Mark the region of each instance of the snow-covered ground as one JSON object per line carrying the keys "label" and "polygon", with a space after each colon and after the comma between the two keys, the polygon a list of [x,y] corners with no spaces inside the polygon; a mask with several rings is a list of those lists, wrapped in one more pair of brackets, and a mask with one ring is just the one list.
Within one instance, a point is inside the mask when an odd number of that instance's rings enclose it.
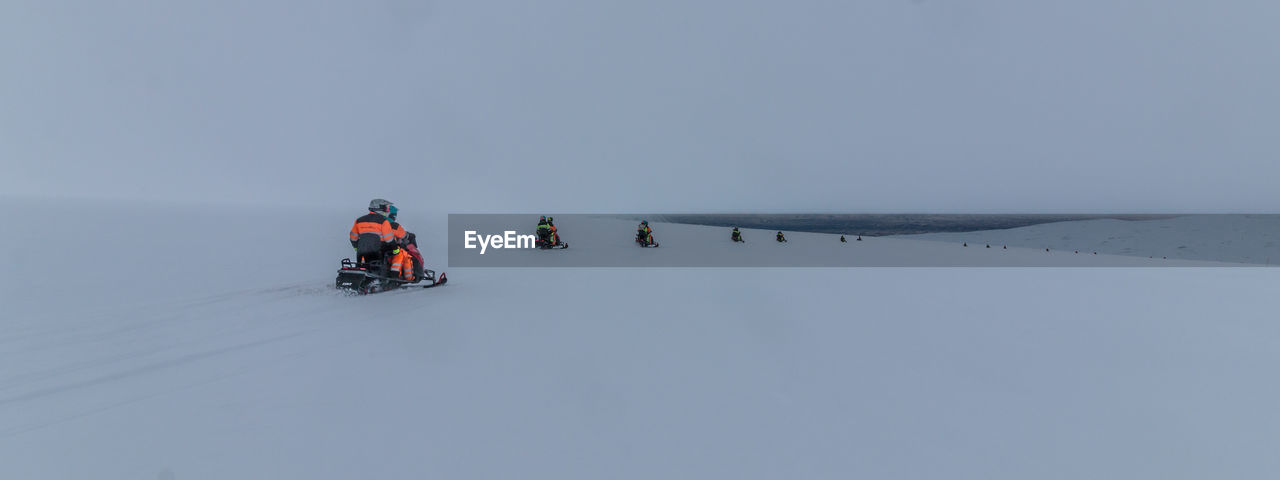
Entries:
{"label": "snow-covered ground", "polygon": [[[336,261],[347,254],[346,230],[359,212],[290,212],[127,205],[54,205],[9,202],[3,206],[6,219],[27,215],[50,220],[49,237],[3,234],[6,266],[0,303],[0,478],[334,478],[760,478],[946,478],[951,479],[1256,478],[1278,470],[1280,385],[1267,381],[1280,358],[1280,325],[1273,320],[1280,270],[1263,268],[663,268],[448,269],[451,284],[438,289],[349,298],[331,290]],[[706,227],[656,225],[662,249],[637,250],[624,233],[617,251],[664,255],[711,254],[731,245],[680,241]],[[945,256],[988,255],[945,243],[882,238],[843,247]],[[405,224],[421,233],[429,262],[444,262],[444,215],[405,211]],[[611,254],[583,238],[593,226],[562,227],[570,250],[530,254]],[[784,255],[821,238],[794,233],[785,248],[752,238],[747,246],[759,255]],[[1134,261],[1132,257],[1063,257],[1063,262]],[[1011,248],[1010,255],[1044,253]]]}
{"label": "snow-covered ground", "polygon": [[1011,229],[960,233],[936,233],[896,237],[960,243],[1003,245],[1041,249],[1066,250],[1146,257],[1260,264],[1266,265],[1280,261],[1280,215],[1188,215],[1169,219],[1135,221],[1106,219],[1051,223]]}

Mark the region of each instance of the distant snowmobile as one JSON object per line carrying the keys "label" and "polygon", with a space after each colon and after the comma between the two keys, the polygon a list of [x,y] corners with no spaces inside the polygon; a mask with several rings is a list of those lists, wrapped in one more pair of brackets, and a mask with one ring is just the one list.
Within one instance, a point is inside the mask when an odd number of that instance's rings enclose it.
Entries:
{"label": "distant snowmobile", "polygon": [[542,217],[537,227],[537,238],[535,242],[536,247],[543,250],[568,248],[568,244],[561,241],[558,234],[558,230],[554,225],[552,217]]}
{"label": "distant snowmobile", "polygon": [[447,282],[447,277],[444,272],[440,273],[438,279],[434,270],[422,269],[422,275],[418,276],[411,282],[395,276],[388,275],[384,260],[373,260],[366,263],[358,263],[348,259],[343,259],[335,283],[336,288],[356,294],[365,294],[378,293],[393,290],[413,288],[430,288],[442,285]]}
{"label": "distant snowmobile", "polygon": [[652,248],[660,246],[653,238],[652,230],[649,226],[647,220],[643,220],[637,229],[637,234],[635,240],[639,246],[647,248]]}
{"label": "distant snowmobile", "polygon": [[731,241],[739,243],[746,243],[739,229],[735,227],[731,233]]}
{"label": "distant snowmobile", "polygon": [[660,245],[653,239],[653,235],[651,234],[646,235],[642,234],[637,234],[635,241],[641,247],[651,248],[655,248]]}
{"label": "distant snowmobile", "polygon": [[570,246],[565,242],[560,242],[558,235],[553,234],[551,238],[545,238],[541,236],[535,241],[535,246],[540,249],[546,250],[555,249],[564,249]]}
{"label": "distant snowmobile", "polygon": [[785,243],[788,241],[787,240],[784,235],[783,232],[779,231],[776,235],[776,241],[780,243]]}

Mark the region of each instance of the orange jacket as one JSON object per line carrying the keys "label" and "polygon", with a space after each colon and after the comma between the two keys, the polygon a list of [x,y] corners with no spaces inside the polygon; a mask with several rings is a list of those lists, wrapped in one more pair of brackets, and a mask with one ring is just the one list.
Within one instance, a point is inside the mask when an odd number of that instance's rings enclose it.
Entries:
{"label": "orange jacket", "polygon": [[413,258],[407,249],[397,249],[390,262],[390,270],[392,274],[407,281],[413,281],[414,277]]}
{"label": "orange jacket", "polygon": [[356,219],[350,231],[349,238],[352,246],[359,249],[362,243],[367,249],[389,243],[394,240],[394,234],[390,221],[380,214],[371,212]]}
{"label": "orange jacket", "polygon": [[396,222],[391,222],[392,231],[396,243],[400,245],[405,245],[406,243],[407,232],[402,225]]}

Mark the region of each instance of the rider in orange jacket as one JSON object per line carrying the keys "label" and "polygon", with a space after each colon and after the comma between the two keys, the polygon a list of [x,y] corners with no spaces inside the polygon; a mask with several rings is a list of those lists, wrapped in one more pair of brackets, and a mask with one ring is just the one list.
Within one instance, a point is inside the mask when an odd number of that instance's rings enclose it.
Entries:
{"label": "rider in orange jacket", "polygon": [[349,234],[351,246],[356,249],[358,261],[362,263],[372,260],[381,259],[394,243],[395,238],[391,223],[387,218],[392,207],[391,202],[383,199],[373,199],[369,205],[369,212],[355,220]]}

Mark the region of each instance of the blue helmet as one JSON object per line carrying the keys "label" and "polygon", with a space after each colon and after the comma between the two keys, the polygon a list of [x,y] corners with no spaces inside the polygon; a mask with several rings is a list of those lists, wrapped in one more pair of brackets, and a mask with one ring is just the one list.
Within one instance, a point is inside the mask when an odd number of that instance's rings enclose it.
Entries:
{"label": "blue helmet", "polygon": [[389,208],[388,218],[392,220],[395,220],[397,216],[398,212],[398,208],[396,206],[392,205]]}

